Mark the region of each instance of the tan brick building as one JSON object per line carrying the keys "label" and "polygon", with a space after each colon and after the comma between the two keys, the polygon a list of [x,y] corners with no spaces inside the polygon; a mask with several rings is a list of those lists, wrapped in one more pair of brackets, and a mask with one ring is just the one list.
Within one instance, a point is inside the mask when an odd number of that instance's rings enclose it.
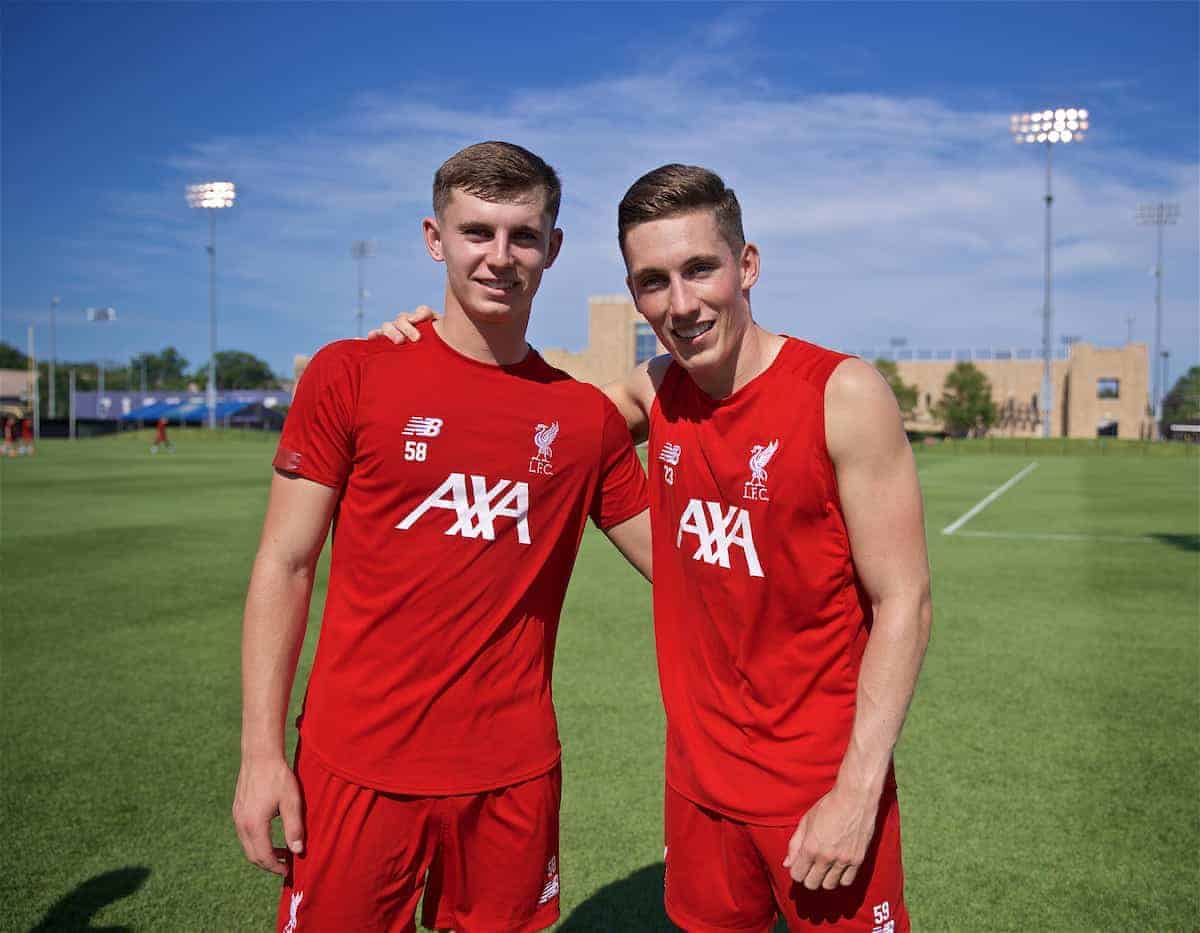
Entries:
{"label": "tan brick building", "polygon": [[[1052,431],[1053,436],[1086,437],[1105,435],[1133,438],[1149,436],[1148,354],[1145,344],[1135,343],[1119,348],[1100,348],[1078,341],[1053,362]],[[940,398],[946,376],[961,359],[968,359],[988,377],[999,414],[991,433],[1001,436],[1041,436],[1038,402],[1043,364],[1035,351],[997,350],[991,351],[900,351],[896,363],[903,381],[918,387],[918,405],[906,426],[909,430],[936,432],[943,427],[932,411]],[[589,298],[589,337],[587,347],[577,353],[551,347],[540,351],[547,361],[579,379],[601,385],[624,376],[637,363],[664,350],[627,296],[614,295]],[[874,359],[875,354],[867,350],[859,355]]]}

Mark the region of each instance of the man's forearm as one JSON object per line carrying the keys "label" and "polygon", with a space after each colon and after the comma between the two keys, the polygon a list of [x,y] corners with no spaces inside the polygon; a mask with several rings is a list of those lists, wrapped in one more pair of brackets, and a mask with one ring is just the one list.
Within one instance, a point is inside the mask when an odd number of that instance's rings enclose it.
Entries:
{"label": "man's forearm", "polygon": [[876,606],[874,622],[864,655],[858,685],[856,713],[850,741],[839,771],[837,785],[864,795],[878,797],[882,791],[894,747],[899,737],[911,701],[929,637],[932,617],[931,601],[928,589],[883,600]]}
{"label": "man's forearm", "polygon": [[242,758],[283,757],[285,719],[296,668],[304,637],[313,580],[313,566],[292,567],[260,554],[256,560],[247,597],[243,625],[242,658],[243,713],[242,734]]}

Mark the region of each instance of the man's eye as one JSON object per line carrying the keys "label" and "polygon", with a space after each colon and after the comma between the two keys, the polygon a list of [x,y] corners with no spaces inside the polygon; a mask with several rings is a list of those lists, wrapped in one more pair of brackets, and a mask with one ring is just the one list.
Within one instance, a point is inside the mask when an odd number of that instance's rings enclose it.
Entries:
{"label": "man's eye", "polygon": [[640,289],[647,291],[656,289],[663,286],[665,279],[659,277],[652,277],[644,279],[640,282]]}

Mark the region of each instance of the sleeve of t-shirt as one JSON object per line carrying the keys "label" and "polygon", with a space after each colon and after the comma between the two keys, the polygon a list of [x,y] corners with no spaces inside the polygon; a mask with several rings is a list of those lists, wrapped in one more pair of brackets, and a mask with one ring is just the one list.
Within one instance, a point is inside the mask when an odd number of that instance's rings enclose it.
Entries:
{"label": "sleeve of t-shirt", "polygon": [[646,476],[632,443],[630,432],[624,418],[612,402],[606,396],[603,400],[604,414],[602,434],[601,471],[590,512],[592,520],[600,529],[605,530],[631,518],[648,508]]}
{"label": "sleeve of t-shirt", "polygon": [[273,464],[279,470],[295,474],[329,487],[340,488],[348,477],[353,459],[354,423],[358,384],[358,361],[343,345],[335,343],[319,351],[312,359],[299,380],[284,426]]}

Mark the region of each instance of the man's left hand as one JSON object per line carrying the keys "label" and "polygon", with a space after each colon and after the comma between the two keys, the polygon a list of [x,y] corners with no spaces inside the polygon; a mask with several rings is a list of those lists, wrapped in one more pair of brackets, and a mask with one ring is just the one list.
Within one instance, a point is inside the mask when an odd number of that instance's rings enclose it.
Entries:
{"label": "man's left hand", "polygon": [[874,834],[879,802],[878,795],[864,795],[847,792],[835,786],[802,817],[789,843],[787,856],[783,863],[794,880],[815,891],[819,888],[830,890],[853,883]]}

